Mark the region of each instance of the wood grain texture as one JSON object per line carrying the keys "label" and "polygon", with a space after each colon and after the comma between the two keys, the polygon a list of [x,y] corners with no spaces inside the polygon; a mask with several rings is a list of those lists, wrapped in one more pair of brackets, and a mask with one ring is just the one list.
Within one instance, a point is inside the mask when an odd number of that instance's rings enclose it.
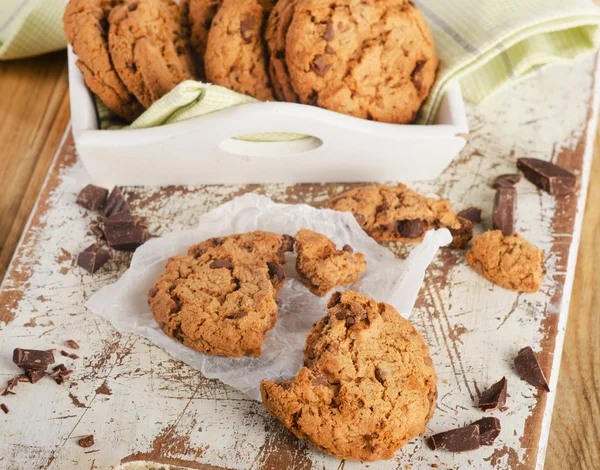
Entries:
{"label": "wood grain texture", "polygon": [[[47,168],[67,125],[69,112],[64,58],[60,53],[27,61],[0,64],[0,117],[10,125],[10,133],[5,127],[0,127],[0,136],[3,146],[0,152],[0,183],[4,186],[0,204],[0,279],[3,275],[43,180]],[[600,459],[600,378],[595,370],[600,362],[600,345],[597,333],[599,324],[597,288],[600,284],[597,267],[600,263],[599,233],[600,228],[600,146],[596,141],[595,156],[572,301],[552,427],[545,469],[572,468],[592,469]],[[145,457],[156,457],[170,449],[162,449],[171,440],[165,439]],[[292,453],[298,451],[290,438],[286,442]],[[264,444],[282,449],[282,442]],[[170,437],[174,431],[166,428],[166,438]],[[286,436],[274,435],[285,441]],[[265,454],[264,458],[274,458]]]}
{"label": "wood grain texture", "polygon": [[598,267],[600,263],[600,127],[596,137],[592,170],[572,296],[564,350],[562,357],[557,394],[553,415],[545,469],[550,470],[563,468],[568,469],[596,470],[600,461],[600,334],[600,271]]}
{"label": "wood grain texture", "polygon": [[4,277],[5,272],[39,192],[53,157],[57,149],[70,117],[69,108],[66,52],[59,52],[35,58],[16,61],[0,62],[0,173],[0,187],[2,191],[0,198],[0,279]]}

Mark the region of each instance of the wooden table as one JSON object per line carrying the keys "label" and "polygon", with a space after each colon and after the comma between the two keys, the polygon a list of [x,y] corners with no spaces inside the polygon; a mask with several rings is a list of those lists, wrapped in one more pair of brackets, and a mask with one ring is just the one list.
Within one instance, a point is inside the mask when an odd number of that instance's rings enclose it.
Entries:
{"label": "wooden table", "polygon": [[[65,55],[60,53],[36,59],[0,64],[0,117],[3,124],[0,128],[0,141],[3,145],[0,155],[0,179],[4,194],[0,200],[0,247],[0,276],[4,273],[32,208],[53,156],[63,135],[69,119]],[[598,289],[600,278],[597,267],[600,261],[600,203],[600,146],[596,143],[595,162],[592,172],[586,213],[583,228],[565,346],[545,468],[596,468],[600,455],[600,422],[597,418],[600,414],[600,377],[594,374],[594,365],[600,364],[600,349],[598,345]],[[147,457],[158,457],[159,450],[149,452]],[[173,441],[172,445],[185,447],[186,443]],[[281,442],[271,444],[282,446]]]}

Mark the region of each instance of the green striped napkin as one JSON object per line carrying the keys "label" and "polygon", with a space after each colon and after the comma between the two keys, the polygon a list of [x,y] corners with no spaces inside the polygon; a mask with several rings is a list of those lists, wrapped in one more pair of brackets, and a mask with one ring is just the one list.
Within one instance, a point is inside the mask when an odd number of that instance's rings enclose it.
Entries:
{"label": "green striped napkin", "polygon": [[[590,0],[414,0],[428,20],[434,36],[440,63],[437,79],[430,96],[424,104],[417,121],[421,124],[431,124],[434,120],[450,80],[460,80],[464,96],[476,104],[510,83],[523,78],[545,65],[572,63],[596,51],[600,43],[600,9]],[[0,59],[10,59],[39,54],[63,48],[65,44],[61,21],[65,0],[0,0]],[[150,127],[178,121],[229,107],[256,101],[250,98],[219,87],[189,81],[181,84],[147,110],[131,127],[135,128]],[[271,134],[258,136],[243,136],[255,140],[287,140],[300,137],[292,134]],[[99,108],[103,128],[115,127],[118,123]]]}

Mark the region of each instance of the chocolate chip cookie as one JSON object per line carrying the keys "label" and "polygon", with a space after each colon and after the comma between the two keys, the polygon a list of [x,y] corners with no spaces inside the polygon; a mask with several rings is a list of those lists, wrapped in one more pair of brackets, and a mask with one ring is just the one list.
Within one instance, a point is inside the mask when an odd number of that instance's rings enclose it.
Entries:
{"label": "chocolate chip cookie", "polygon": [[279,0],[269,16],[265,33],[265,39],[269,53],[269,73],[275,95],[279,100],[298,103],[298,96],[292,87],[289,72],[285,58],[287,32],[292,19],[295,7],[295,0]]}
{"label": "chocolate chip cookie", "polygon": [[435,409],[437,379],[427,347],[422,338],[410,322],[404,319],[389,305],[375,301],[352,291],[334,293],[329,302],[327,315],[317,322],[308,336],[304,357],[304,366],[293,380],[261,382],[261,392],[264,406],[299,438],[305,439],[323,451],[342,459],[372,461],[392,458],[394,452],[417,435],[422,434]]}
{"label": "chocolate chip cookie", "polygon": [[266,46],[263,36],[263,30],[266,23],[266,17],[273,7],[271,0],[224,0],[213,20],[208,36],[205,58],[205,69],[207,79],[213,83],[253,97],[263,101],[274,101],[273,90],[268,76]]}
{"label": "chocolate chip cookie", "polygon": [[340,250],[336,250],[335,244],[326,236],[303,228],[295,236],[297,256],[296,267],[300,280],[315,294],[322,296],[336,286],[344,286],[357,281],[360,275],[366,268],[366,262],[362,253],[355,253],[350,245],[346,245]]}
{"label": "chocolate chip cookie", "polygon": [[539,291],[543,278],[542,262],[544,257],[543,252],[517,233],[505,237],[500,230],[487,232],[474,238],[471,249],[466,254],[467,261],[474,270],[492,282],[502,287],[515,291],[533,293]]}
{"label": "chocolate chip cookie", "polygon": [[182,0],[180,4],[182,14],[188,25],[190,46],[192,46],[196,72],[199,78],[203,80],[206,78],[205,74],[204,59],[209,32],[213,19],[222,3],[222,0]]}
{"label": "chocolate chip cookie", "polygon": [[108,31],[108,13],[113,6],[120,4],[122,0],[71,0],[66,7],[63,19],[65,34],[75,53],[78,57],[77,65],[83,75],[86,84],[105,104],[111,110],[128,121],[134,121],[144,110],[138,100],[127,88],[118,75],[109,54],[107,37]]}
{"label": "chocolate chip cookie", "polygon": [[423,238],[426,231],[439,228],[447,228],[451,231],[453,238],[453,247],[464,247],[472,237],[473,225],[470,221],[455,214],[448,200],[425,197],[399,183],[396,187],[379,185],[365,186],[352,189],[332,198],[328,203],[328,207],[340,211],[351,211],[360,225],[370,236],[379,241],[393,241],[420,242]]}
{"label": "chocolate chip cookie", "polygon": [[292,85],[301,103],[312,104],[345,114],[383,122],[402,124],[412,122],[433,84],[438,64],[431,31],[421,12],[410,0],[333,0],[326,2],[319,0],[296,0],[293,16],[286,37],[285,57]]}
{"label": "chocolate chip cookie", "polygon": [[149,293],[148,300],[153,316],[165,333],[188,347],[205,353],[232,357],[260,355],[262,342],[275,324],[277,317],[277,294],[286,279],[281,265],[285,260],[285,253],[293,249],[293,237],[267,232],[258,231],[209,239],[189,248],[188,254],[170,259],[163,273]]}
{"label": "chocolate chip cookie", "polygon": [[115,6],[109,14],[110,25],[108,39],[110,54],[117,72],[123,82],[146,108],[167,93],[179,83],[193,76],[193,65],[187,40],[188,34],[178,6],[170,0],[126,0],[123,4]]}

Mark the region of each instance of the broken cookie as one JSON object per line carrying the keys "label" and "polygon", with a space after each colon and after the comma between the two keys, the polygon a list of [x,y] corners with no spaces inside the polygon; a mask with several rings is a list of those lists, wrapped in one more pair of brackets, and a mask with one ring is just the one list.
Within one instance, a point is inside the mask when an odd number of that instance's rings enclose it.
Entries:
{"label": "broken cookie", "polygon": [[313,293],[322,296],[336,286],[344,286],[357,281],[360,275],[366,268],[366,264],[363,253],[355,253],[350,245],[345,245],[341,250],[337,250],[335,244],[326,236],[303,228],[295,236],[297,254],[296,267],[300,279]]}

